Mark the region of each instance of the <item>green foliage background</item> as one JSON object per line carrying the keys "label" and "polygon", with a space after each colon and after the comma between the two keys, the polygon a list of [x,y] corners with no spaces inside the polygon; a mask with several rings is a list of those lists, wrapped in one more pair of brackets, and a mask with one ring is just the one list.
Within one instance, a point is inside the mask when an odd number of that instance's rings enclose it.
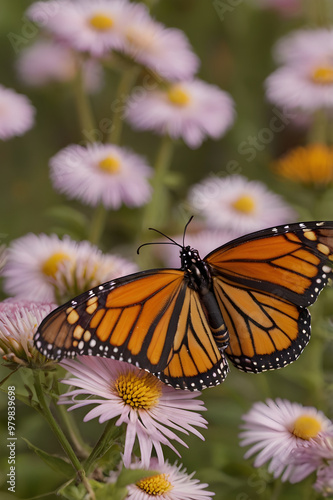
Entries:
{"label": "green foliage background", "polygon": [[[259,151],[251,162],[241,145],[267,127],[275,112],[274,107],[265,101],[263,81],[274,68],[271,52],[272,46],[278,38],[296,28],[316,23],[309,8],[303,18],[284,19],[274,12],[257,9],[247,2],[208,2],[201,0],[161,0],[153,5],[153,15],[164,24],[184,29],[201,61],[199,77],[230,92],[236,103],[237,120],[230,132],[219,141],[207,141],[196,151],[178,143],[171,171],[181,175],[182,181],[172,191],[171,222],[160,229],[172,235],[182,230],[184,219],[180,205],[189,185],[213,172],[224,175],[236,172],[253,179],[260,179],[295,206],[303,220],[320,219],[333,219],[332,189],[318,203],[316,194],[275,178],[269,167],[270,161],[292,146],[306,143],[306,131],[286,127]],[[205,415],[209,422],[205,443],[192,436],[185,438],[190,448],[181,450],[182,460],[189,472],[196,470],[199,480],[209,483],[210,489],[216,492],[216,500],[231,500],[316,498],[310,486],[313,478],[294,486],[273,480],[265,469],[254,469],[249,461],[244,461],[238,438],[241,415],[248,410],[254,401],[280,397],[319,407],[332,419],[333,350],[332,329],[329,319],[332,309],[333,292],[329,289],[323,292],[318,303],[313,308],[313,338],[298,362],[280,371],[258,375],[243,374],[232,368],[224,384],[202,393],[208,409]],[[68,233],[77,238],[82,238],[81,225],[69,215],[59,218],[59,207],[79,207],[53,191],[49,178],[48,159],[67,144],[80,142],[82,138],[76,115],[73,87],[56,85],[40,90],[32,90],[18,80],[14,67],[16,54],[9,35],[13,33],[22,37],[21,50],[38,36],[29,30],[23,16],[30,2],[19,0],[2,0],[0,20],[1,45],[0,50],[1,84],[28,95],[37,110],[37,125],[24,136],[0,144],[1,167],[0,206],[1,221],[0,230],[2,243],[6,243],[29,232]],[[6,436],[6,395],[0,397],[2,441],[0,451],[0,482],[3,500],[18,498],[35,498],[59,487],[65,478],[47,467],[22,438],[26,438],[34,445],[60,455],[59,445],[39,415],[17,401],[17,494],[8,493],[6,485],[7,461]],[[105,251],[116,248],[120,242],[128,242],[131,258],[136,256],[136,242],[131,243],[131,233],[140,215],[124,209],[110,214],[103,243]],[[122,142],[147,157],[153,164],[159,142],[150,133],[135,133],[126,125]],[[108,117],[119,76],[109,71],[102,93],[92,98],[97,117]],[[80,425],[83,434],[92,445],[99,438],[101,427],[96,421]],[[23,383],[30,384],[17,373],[5,385],[15,385],[24,392]],[[84,207],[82,217],[90,218],[89,208]],[[0,367],[1,379],[8,374],[7,369]],[[176,456],[165,451],[172,463]],[[76,412],[78,422],[85,413]],[[44,498],[55,498],[55,493]]]}

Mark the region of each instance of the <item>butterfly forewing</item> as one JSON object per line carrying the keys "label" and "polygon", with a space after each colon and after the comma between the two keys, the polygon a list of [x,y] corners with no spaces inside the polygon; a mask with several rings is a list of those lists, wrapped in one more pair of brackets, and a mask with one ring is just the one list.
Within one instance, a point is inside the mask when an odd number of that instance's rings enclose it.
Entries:
{"label": "butterfly forewing", "polygon": [[210,253],[205,259],[217,274],[220,274],[235,284],[252,289],[263,291],[282,297],[297,305],[304,307],[313,304],[331,274],[331,269],[328,265],[332,257],[333,247],[333,223],[319,223],[295,224],[261,231],[237,239],[215,251]]}
{"label": "butterfly forewing", "polygon": [[188,287],[183,271],[168,269],[142,272],[106,283],[85,293],[54,311],[42,322],[35,337],[35,342],[38,349],[48,357],[58,359],[80,355],[97,355],[130,362],[150,371],[169,384],[180,388],[198,389],[219,383],[225,378],[227,371],[227,362],[221,355],[215,343],[196,293]]}

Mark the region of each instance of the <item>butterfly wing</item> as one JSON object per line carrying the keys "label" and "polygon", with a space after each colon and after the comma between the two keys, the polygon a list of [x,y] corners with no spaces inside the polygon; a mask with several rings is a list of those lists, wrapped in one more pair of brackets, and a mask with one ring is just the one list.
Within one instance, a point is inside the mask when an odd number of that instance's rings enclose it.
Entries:
{"label": "butterfly wing", "polygon": [[209,254],[205,259],[213,273],[213,287],[231,340],[225,352],[236,367],[245,371],[256,372],[283,367],[294,360],[300,355],[310,338],[310,315],[306,307],[314,302],[332,274],[330,265],[333,249],[333,222],[314,223],[310,222],[272,228],[239,238]]}
{"label": "butterfly wing", "polygon": [[221,382],[225,378],[227,371],[227,362],[216,346],[196,292],[189,287],[184,277],[184,272],[179,270],[165,269],[141,272],[105,283],[83,294],[52,312],[41,324],[34,338],[37,349],[48,357],[56,359],[78,355],[91,355],[107,357],[132,363],[153,373],[170,385],[183,388],[198,389]]}

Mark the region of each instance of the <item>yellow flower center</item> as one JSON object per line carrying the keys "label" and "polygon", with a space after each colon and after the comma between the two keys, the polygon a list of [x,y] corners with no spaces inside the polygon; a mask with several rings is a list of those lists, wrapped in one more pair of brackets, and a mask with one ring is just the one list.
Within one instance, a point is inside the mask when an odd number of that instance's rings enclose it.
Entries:
{"label": "yellow flower center", "polygon": [[256,205],[254,200],[251,196],[247,195],[240,196],[237,200],[232,203],[232,207],[238,211],[247,214],[254,212],[255,208]]}
{"label": "yellow flower center", "polygon": [[323,144],[311,144],[305,147],[296,147],[286,154],[280,159],[273,163],[273,167],[279,175],[287,179],[306,184],[324,185],[333,181],[333,149]]}
{"label": "yellow flower center", "polygon": [[50,277],[55,278],[58,268],[59,264],[65,260],[69,259],[68,255],[62,252],[57,252],[52,255],[43,263],[42,267],[42,271],[45,275]]}
{"label": "yellow flower center", "polygon": [[97,13],[90,18],[89,21],[90,26],[94,28],[97,31],[106,31],[112,28],[114,21],[109,17],[102,13]]}
{"label": "yellow flower center", "polygon": [[320,84],[325,85],[333,84],[333,66],[322,66],[324,67],[319,67],[314,70],[312,74],[312,80],[316,83]]}
{"label": "yellow flower center", "polygon": [[302,415],[296,419],[294,423],[292,432],[295,436],[300,438],[304,440],[308,440],[316,437],[322,428],[321,424],[318,419],[312,416],[308,415]]}
{"label": "yellow flower center", "polygon": [[189,94],[188,94],[186,90],[179,85],[173,85],[175,86],[171,86],[167,92],[167,96],[170,102],[175,105],[181,107],[188,105],[191,99]]}
{"label": "yellow flower center", "polygon": [[162,393],[161,385],[162,383],[155,377],[149,373],[145,372],[140,372],[136,373],[129,371],[129,372],[119,375],[115,383],[115,389],[119,396],[123,399],[125,403],[136,409],[150,410],[157,404]]}
{"label": "yellow flower center", "polygon": [[113,156],[108,156],[99,162],[98,165],[100,169],[108,173],[113,174],[119,172],[120,168],[120,163],[119,159]]}
{"label": "yellow flower center", "polygon": [[143,478],[135,484],[143,491],[148,495],[155,496],[159,496],[165,494],[173,488],[172,484],[169,482],[167,474],[159,474],[159,475]]}

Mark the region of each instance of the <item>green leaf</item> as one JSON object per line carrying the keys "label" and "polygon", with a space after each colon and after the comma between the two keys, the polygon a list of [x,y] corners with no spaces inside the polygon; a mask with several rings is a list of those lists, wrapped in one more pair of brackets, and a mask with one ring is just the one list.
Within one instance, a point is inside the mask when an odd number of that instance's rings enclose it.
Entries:
{"label": "green leaf", "polygon": [[68,478],[73,477],[74,473],[73,467],[66,461],[58,456],[50,454],[44,451],[30,443],[26,438],[22,438],[26,443],[30,449],[36,453],[46,464],[54,470],[64,475]]}
{"label": "green leaf", "polygon": [[103,487],[97,490],[94,488],[96,499],[97,500],[124,500],[127,496],[127,489],[125,488],[119,488],[116,483],[112,483],[114,484],[104,484]]}
{"label": "green leaf", "polygon": [[116,483],[118,487],[125,487],[129,485],[130,484],[134,484],[144,478],[145,478],[159,474],[160,474],[160,472],[152,470],[138,469],[127,469],[123,468],[120,473],[119,475]]}

